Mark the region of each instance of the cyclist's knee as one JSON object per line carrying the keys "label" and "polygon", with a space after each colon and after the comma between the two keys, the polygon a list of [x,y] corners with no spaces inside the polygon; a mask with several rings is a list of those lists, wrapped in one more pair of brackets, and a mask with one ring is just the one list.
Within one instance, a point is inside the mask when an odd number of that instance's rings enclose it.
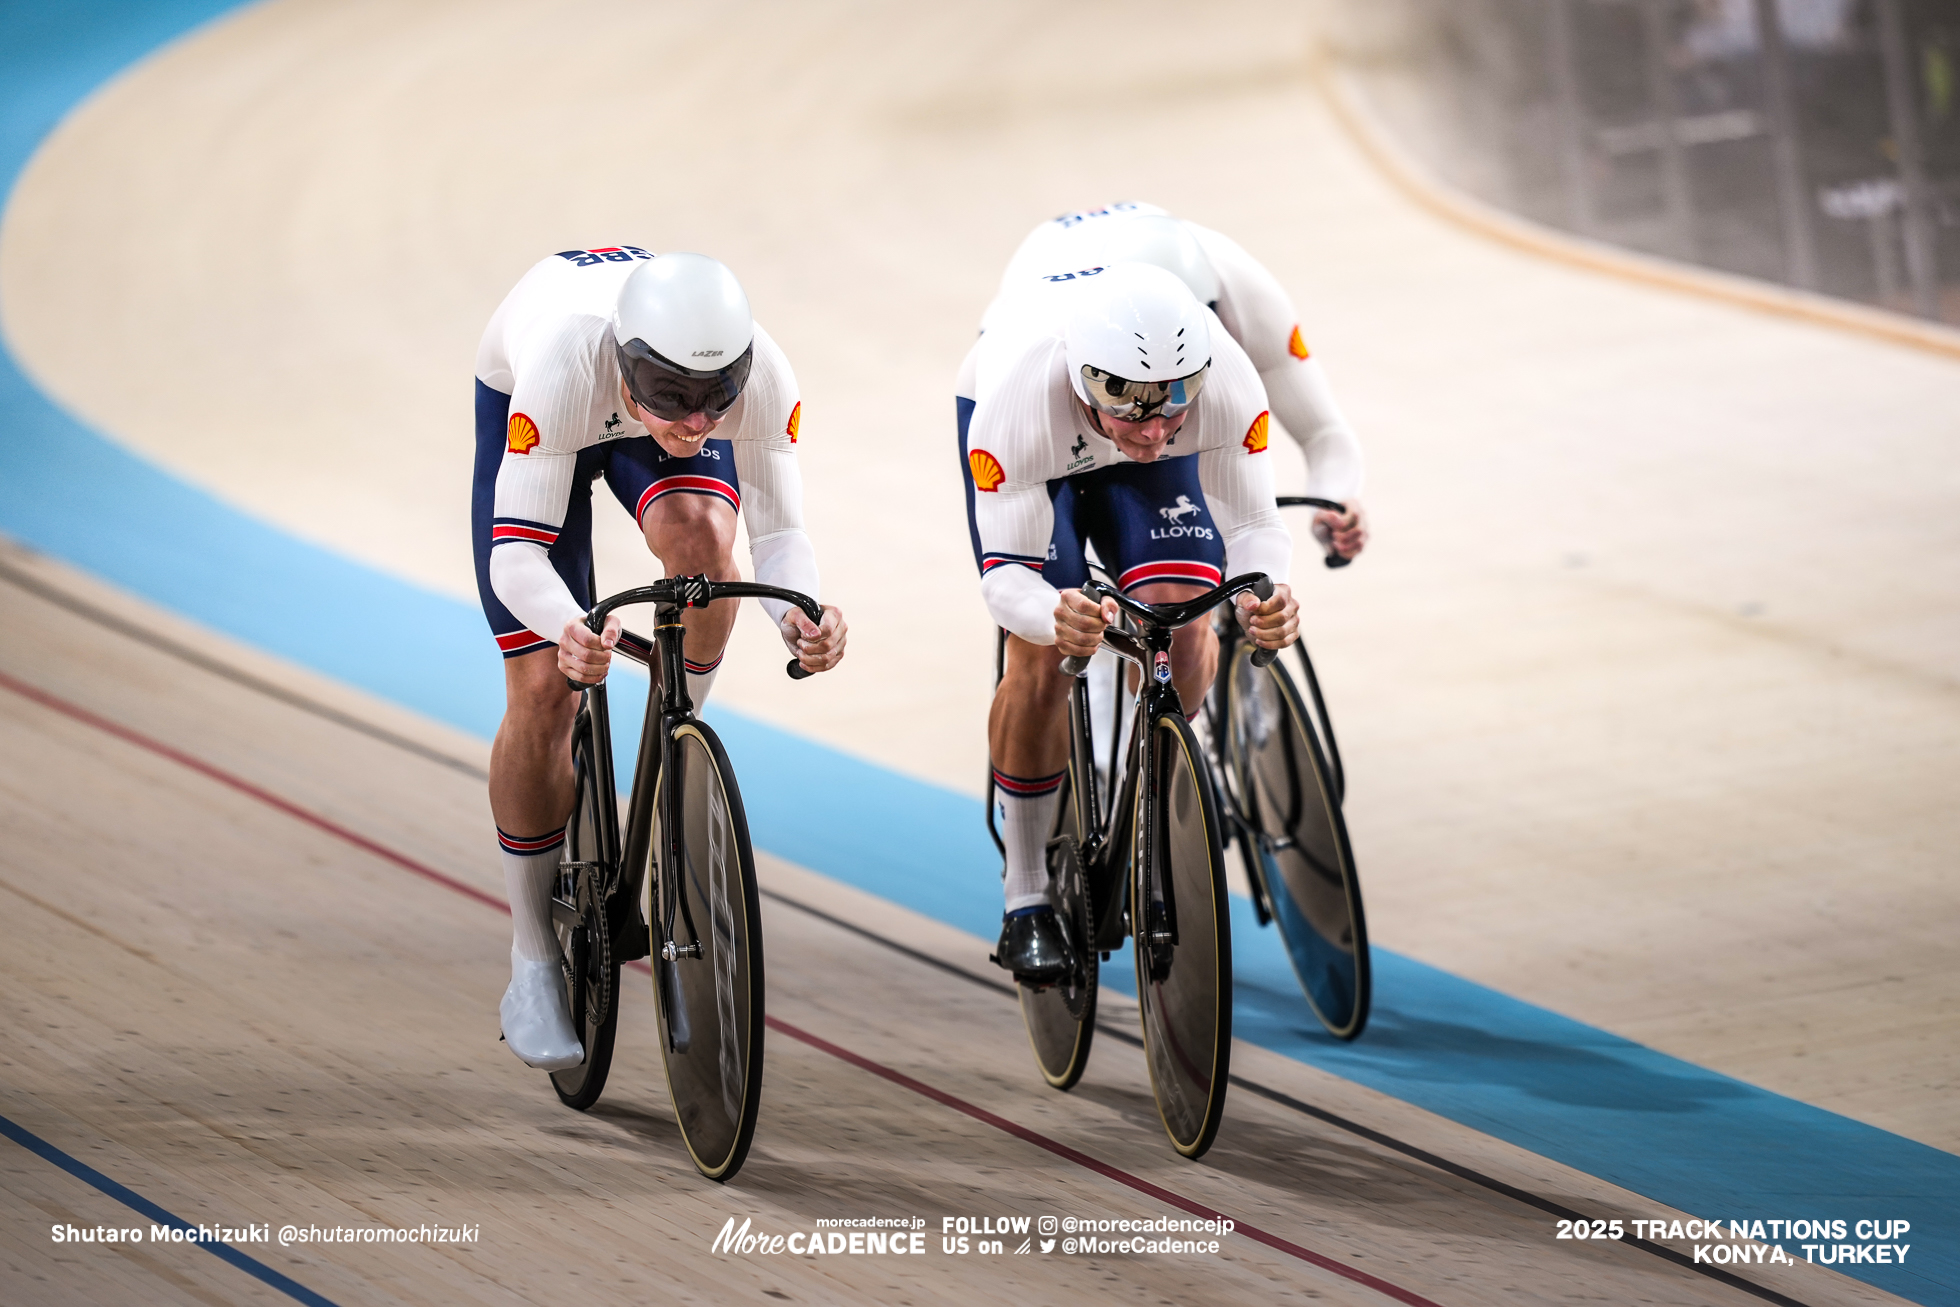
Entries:
{"label": "cyclist's knee", "polygon": [[[1173,635],[1171,651],[1174,665],[1181,666],[1189,659],[1203,659],[1217,643],[1209,619],[1201,618],[1178,629]],[[1206,587],[1169,582],[1158,582],[1135,587],[1128,593],[1138,601],[1151,604],[1179,603],[1206,594]]]}
{"label": "cyclist's knee", "polygon": [[652,503],[641,523],[648,545],[672,575],[705,573],[717,579],[728,579],[732,567],[736,525],[735,511],[724,501],[708,494],[670,494]]}
{"label": "cyclist's knee", "polygon": [[1066,699],[1073,679],[1061,671],[1062,654],[1053,645],[1044,646],[1010,637],[1000,692],[1029,702],[1036,707],[1059,707]]}
{"label": "cyclist's knee", "polygon": [[1172,655],[1174,663],[1181,663],[1187,659],[1202,659],[1210,655],[1217,645],[1217,637],[1210,620],[1206,618],[1199,618],[1174,632],[1172,643]]}
{"label": "cyclist's knee", "polygon": [[505,661],[507,706],[506,717],[524,727],[547,728],[561,723],[568,724],[576,711],[577,699],[557,665],[557,647],[552,646]]}

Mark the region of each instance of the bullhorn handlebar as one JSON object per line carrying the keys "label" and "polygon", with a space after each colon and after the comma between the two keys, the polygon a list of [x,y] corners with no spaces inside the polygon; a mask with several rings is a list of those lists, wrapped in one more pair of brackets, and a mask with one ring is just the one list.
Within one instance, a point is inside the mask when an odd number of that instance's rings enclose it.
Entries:
{"label": "bullhorn handlebar", "polygon": [[[1345,514],[1348,510],[1345,504],[1323,498],[1303,495],[1299,496],[1276,496],[1276,504],[1281,507],[1305,506]],[[1329,570],[1348,566],[1353,560],[1331,549],[1324,557],[1324,564]]]}
{"label": "bullhorn handlebar", "polygon": [[[751,597],[780,600],[797,608],[819,626],[823,619],[822,607],[809,596],[793,590],[751,582],[714,582],[701,575],[668,578],[645,586],[620,592],[594,605],[585,618],[586,626],[596,634],[603,631],[606,618],[617,609],[638,604],[650,603],[685,608],[705,608],[715,600]],[[791,679],[804,679],[814,674],[802,667],[798,659],[790,659],[786,670]],[[580,691],[592,687],[567,677],[569,687]]]}
{"label": "bullhorn handlebar", "polygon": [[[1098,603],[1107,598],[1144,627],[1161,629],[1181,627],[1241,593],[1249,591],[1263,602],[1272,596],[1275,586],[1264,573],[1250,573],[1235,578],[1191,600],[1167,604],[1148,604],[1132,599],[1107,582],[1092,578],[1082,586],[1083,595]],[[1079,677],[1085,673],[1090,663],[1090,657],[1073,655],[1064,658],[1060,667],[1067,676]],[[1255,665],[1264,667],[1278,656],[1278,650],[1260,648],[1252,655]]]}

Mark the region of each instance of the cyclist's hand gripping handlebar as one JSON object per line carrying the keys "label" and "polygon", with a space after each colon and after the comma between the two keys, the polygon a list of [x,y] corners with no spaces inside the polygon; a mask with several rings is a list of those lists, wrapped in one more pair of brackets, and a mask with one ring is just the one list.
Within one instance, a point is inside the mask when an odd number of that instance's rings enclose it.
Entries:
{"label": "cyclist's hand gripping handlebar", "polygon": [[[1263,602],[1274,594],[1274,584],[1264,574],[1251,574],[1236,578],[1193,600],[1180,604],[1148,605],[1132,600],[1104,582],[1092,578],[1081,587],[1084,596],[1098,602],[1105,598],[1114,599],[1118,606],[1144,622],[1159,626],[1180,626],[1239,593],[1250,591]],[[1079,677],[1085,673],[1091,658],[1084,656],[1068,656],[1062,660],[1061,669],[1066,676]],[[1278,651],[1259,648],[1252,657],[1256,666],[1265,667],[1277,657]]]}
{"label": "cyclist's hand gripping handlebar", "polygon": [[[717,599],[750,597],[775,599],[796,606],[815,624],[821,625],[823,614],[821,606],[809,596],[793,590],[751,582],[711,582],[704,576],[684,576],[672,578],[616,594],[594,606],[585,619],[586,626],[595,633],[602,632],[607,616],[615,609],[633,604],[648,603],[704,608]],[[799,660],[792,658],[786,669],[791,679],[803,679],[814,674],[802,668]],[[619,648],[626,648],[646,643],[623,632]],[[567,684],[575,691],[582,691],[593,687],[568,678]]]}
{"label": "cyclist's hand gripping handlebar", "polygon": [[[1348,512],[1347,506],[1339,502],[1312,496],[1278,496],[1275,502],[1280,506],[1307,506],[1343,514]],[[1353,560],[1331,548],[1324,558],[1324,564],[1329,570],[1348,566]]]}
{"label": "cyclist's hand gripping handlebar", "polygon": [[[1269,666],[1277,657],[1280,650],[1258,647],[1251,656],[1252,663],[1256,668]],[[1271,598],[1274,592],[1274,585],[1269,578],[1262,575],[1252,588],[1252,592],[1262,603]]]}

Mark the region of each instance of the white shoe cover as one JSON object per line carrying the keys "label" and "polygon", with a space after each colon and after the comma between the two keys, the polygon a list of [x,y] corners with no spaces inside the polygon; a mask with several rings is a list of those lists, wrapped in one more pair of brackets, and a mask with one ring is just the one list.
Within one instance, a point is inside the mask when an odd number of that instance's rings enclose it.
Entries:
{"label": "white shoe cover", "polygon": [[526,960],[512,949],[512,979],[501,1002],[500,1013],[503,1035],[512,1052],[531,1067],[554,1071],[578,1066],[584,1059],[583,1047],[570,1019],[561,963]]}

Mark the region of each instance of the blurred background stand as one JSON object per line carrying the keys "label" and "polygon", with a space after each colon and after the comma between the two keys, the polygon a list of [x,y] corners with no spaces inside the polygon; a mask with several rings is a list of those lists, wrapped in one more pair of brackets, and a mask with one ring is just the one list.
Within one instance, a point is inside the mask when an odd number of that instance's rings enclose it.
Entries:
{"label": "blurred background stand", "polygon": [[1956,52],[1960,52],[1960,0],[1330,0],[1327,29],[1330,48],[1390,129],[1443,180],[1524,217],[1626,247],[1950,323],[1960,323],[1960,113],[1956,113]]}

